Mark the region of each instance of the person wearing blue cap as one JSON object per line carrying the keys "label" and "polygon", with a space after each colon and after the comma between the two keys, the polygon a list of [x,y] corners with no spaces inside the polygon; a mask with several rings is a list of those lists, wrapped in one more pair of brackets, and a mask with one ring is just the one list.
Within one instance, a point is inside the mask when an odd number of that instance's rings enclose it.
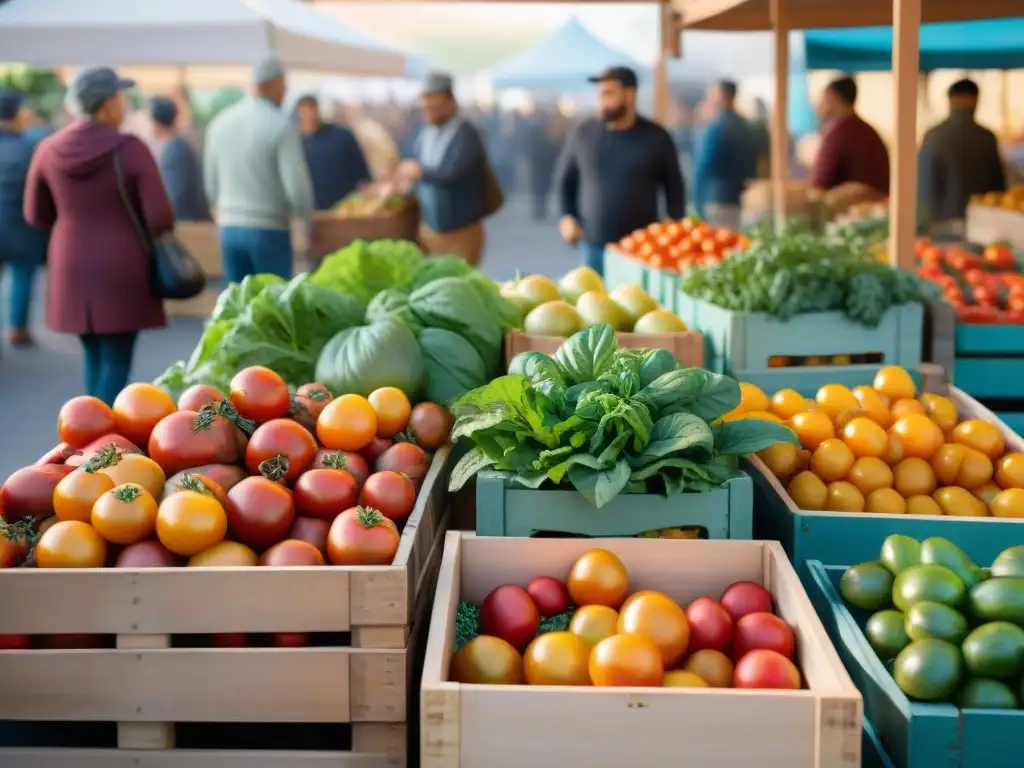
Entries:
{"label": "person wearing blue cap", "polygon": [[153,125],[153,133],[160,146],[158,160],[160,171],[174,210],[176,219],[180,221],[209,221],[211,217],[203,188],[203,180],[198,158],[192,146],[176,130],[178,107],[172,99],[158,95],[150,100],[150,115]]}
{"label": "person wearing blue cap", "polygon": [[0,90],[0,263],[10,275],[8,340],[14,347],[31,346],[34,342],[28,328],[35,273],[45,261],[48,233],[28,225],[23,216],[23,201],[29,166],[35,147],[35,141],[25,135],[17,118],[24,100],[19,92]]}
{"label": "person wearing blue cap", "polygon": [[78,335],[84,350],[84,375],[86,392],[110,404],[129,379],[138,331],[166,325],[162,301],[150,291],[151,240],[173,231],[174,214],[153,156],[141,139],[118,130],[126,115],[125,90],[135,85],[108,67],[93,67],[80,70],[69,87],[69,99],[80,118],[40,142],[29,169],[23,208],[26,221],[36,226],[53,229],[48,254],[47,323],[54,331]]}
{"label": "person wearing blue cap", "polygon": [[267,273],[290,279],[293,273],[293,250],[291,240],[291,223],[293,216],[305,222],[311,233],[314,195],[299,133],[291,114],[282,108],[286,89],[284,68],[279,60],[270,57],[253,69],[255,93],[226,109],[214,118],[207,131],[203,167],[206,193],[220,231],[221,253],[225,277],[230,282],[238,282],[248,275]]}

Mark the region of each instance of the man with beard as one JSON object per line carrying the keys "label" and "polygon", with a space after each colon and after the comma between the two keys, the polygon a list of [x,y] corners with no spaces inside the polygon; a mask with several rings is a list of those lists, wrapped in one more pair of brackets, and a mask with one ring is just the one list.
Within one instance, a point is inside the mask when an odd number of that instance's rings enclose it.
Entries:
{"label": "man with beard", "polygon": [[562,213],[559,229],[563,239],[571,245],[579,245],[584,264],[603,274],[603,254],[606,243],[616,242],[636,229],[645,227],[659,218],[658,191],[663,190],[668,217],[679,219],[685,215],[685,192],[677,154],[672,138],[664,128],[636,112],[637,76],[631,68],[611,67],[590,80],[598,85],[598,117],[582,122],[569,137],[558,164],[557,187]]}

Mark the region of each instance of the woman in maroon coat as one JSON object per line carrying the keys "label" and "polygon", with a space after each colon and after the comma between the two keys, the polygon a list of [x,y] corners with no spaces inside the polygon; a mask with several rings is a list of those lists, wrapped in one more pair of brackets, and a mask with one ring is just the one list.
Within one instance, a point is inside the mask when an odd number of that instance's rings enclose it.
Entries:
{"label": "woman in maroon coat", "polygon": [[118,189],[114,158],[119,157],[127,193],[133,207],[155,237],[170,231],[174,226],[173,212],[153,156],[140,139],[118,131],[126,112],[124,90],[135,85],[105,66],[82,70],[71,85],[70,94],[84,117],[42,141],[31,162],[24,200],[24,216],[31,225],[53,229],[48,254],[47,324],[55,331],[79,335],[84,349],[85,390],[110,404],[129,379],[137,332],[166,325],[162,302],[149,289],[149,251],[133,224]]}

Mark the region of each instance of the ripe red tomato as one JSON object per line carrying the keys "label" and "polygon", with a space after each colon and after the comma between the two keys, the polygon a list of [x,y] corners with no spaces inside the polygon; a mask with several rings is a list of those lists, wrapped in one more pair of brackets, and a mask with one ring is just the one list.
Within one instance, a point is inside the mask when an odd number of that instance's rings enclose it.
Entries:
{"label": "ripe red tomato", "polygon": [[260,366],[250,366],[238,372],[231,381],[229,395],[232,402],[239,414],[258,423],[286,417],[291,409],[291,398],[287,385],[279,374],[268,368]]}
{"label": "ripe red tomato", "polygon": [[164,485],[162,496],[164,497],[183,488],[192,490],[196,490],[192,481],[197,478],[216,496],[218,490],[226,492],[243,479],[249,475],[243,468],[233,465],[208,464],[181,471],[169,477]]}
{"label": "ripe red tomato", "polygon": [[178,398],[177,405],[178,410],[188,410],[198,412],[203,406],[228,399],[224,394],[214,387],[203,384],[196,384],[186,389]]}
{"label": "ripe red tomato", "polygon": [[318,518],[297,516],[286,538],[308,542],[317,548],[327,558],[327,541],[330,525],[328,521]]}
{"label": "ripe red tomato", "polygon": [[79,448],[104,435],[116,431],[116,421],[113,411],[107,404],[95,397],[89,396],[78,396],[67,401],[60,409],[57,421],[57,432],[60,439],[75,448]]}
{"label": "ripe red tomato", "polygon": [[801,686],[800,672],[790,659],[772,650],[758,649],[748,653],[736,664],[733,677],[734,688],[753,689],[775,689],[798,690]]}
{"label": "ripe red tomato", "polygon": [[690,628],[690,637],[689,650],[694,651],[704,649],[710,649],[728,653],[733,631],[733,621],[727,610],[720,604],[709,597],[699,597],[685,609]]}
{"label": "ripe red tomato", "polygon": [[205,410],[202,414],[191,411],[178,411],[162,419],[154,428],[148,442],[148,455],[162,467],[168,476],[183,470],[207,464],[236,464],[243,453],[236,428],[226,418]]}
{"label": "ripe red tomato", "polygon": [[[27,533],[19,536],[7,530],[3,521],[2,515],[0,515],[0,568],[6,568],[18,565],[28,552],[28,538]],[[8,538],[9,535],[17,538]]]}
{"label": "ripe red tomato", "polygon": [[354,507],[343,512],[335,518],[328,534],[327,545],[329,561],[335,565],[387,565],[391,563],[398,548],[400,536],[394,522],[385,517],[375,509],[364,507]]}
{"label": "ripe red tomato", "polygon": [[291,416],[315,435],[317,420],[324,407],[334,398],[324,384],[314,383],[305,384],[298,388],[292,402]]}
{"label": "ripe red tomato", "polygon": [[53,498],[55,489],[63,478],[73,472],[75,468],[67,465],[45,464],[47,465],[34,465],[17,470],[9,477],[0,489],[0,505],[3,509],[5,519],[12,523],[29,516],[41,520],[53,514]]}
{"label": "ripe red tomato", "polygon": [[530,580],[526,590],[536,605],[542,617],[548,617],[557,615],[567,610],[569,606],[569,595],[563,583],[555,578],[547,576],[540,576]]}
{"label": "ripe red tomato", "polygon": [[181,558],[171,552],[158,541],[150,540],[127,545],[120,553],[115,563],[115,567],[132,569],[143,568],[154,568],[175,567],[182,564]]}
{"label": "ripe red tomato", "polygon": [[423,449],[409,442],[399,442],[386,449],[375,461],[375,471],[393,471],[406,475],[413,482],[417,489],[422,485],[423,480],[429,469],[429,458]]}
{"label": "ripe red tomato", "polygon": [[311,469],[300,475],[294,486],[293,493],[296,510],[300,514],[331,521],[340,513],[356,504],[358,496],[358,489],[355,479],[348,471],[337,469]]}
{"label": "ripe red tomato", "polygon": [[782,619],[770,613],[758,612],[745,615],[735,625],[733,637],[733,659],[738,660],[752,650],[763,649],[775,651],[790,659],[794,657],[795,649],[795,638],[791,627]]}
{"label": "ripe red tomato", "polygon": [[317,566],[325,565],[325,560],[319,549],[307,542],[296,540],[284,540],[266,550],[259,559],[259,566],[276,567]]}
{"label": "ripe red tomato", "polygon": [[273,480],[286,483],[294,482],[312,463],[317,451],[316,441],[312,434],[297,422],[290,419],[278,418],[262,423],[250,437],[245,454],[245,465],[252,475],[262,474]]}
{"label": "ripe red tomato", "polygon": [[526,648],[536,635],[540,620],[540,614],[536,605],[526,590],[514,585],[504,585],[493,590],[487,596],[481,606],[479,621],[479,629],[481,634],[497,637],[504,640],[521,652]]}
{"label": "ripe red tomato", "polygon": [[29,635],[11,634],[0,634],[0,651],[7,650],[30,650],[32,647],[32,640]]}
{"label": "ripe red tomato", "polygon": [[416,488],[412,481],[404,475],[391,471],[375,472],[368,477],[359,494],[359,504],[374,508],[393,521],[403,520],[411,513],[416,501]]}
{"label": "ripe red tomato", "polygon": [[358,453],[336,450],[320,449],[315,456],[311,468],[313,469],[328,468],[348,471],[356,481],[357,486],[361,488],[369,473],[369,466],[366,459]]}
{"label": "ripe red tomato", "polygon": [[664,667],[661,654],[653,641],[640,634],[617,634],[603,640],[595,646],[591,652],[588,666],[592,683],[596,686],[639,686],[652,687],[661,686],[664,676]]}
{"label": "ripe red tomato", "polygon": [[272,633],[269,637],[271,645],[280,648],[292,648],[307,647],[310,643],[310,638],[308,633],[296,632],[279,632],[277,633]]}
{"label": "ripe red tomato", "polygon": [[392,446],[392,440],[380,437],[373,437],[360,452],[361,454],[369,464],[374,465],[377,460],[386,450]]}
{"label": "ripe red tomato", "polygon": [[287,488],[264,477],[255,476],[244,479],[228,492],[228,504],[226,508],[228,527],[236,539],[260,552],[284,539],[295,520],[295,509],[292,494]]}
{"label": "ripe red tomato", "polygon": [[734,583],[724,591],[719,602],[729,614],[735,623],[747,613],[772,612],[772,598],[770,592],[761,585],[747,581]]}

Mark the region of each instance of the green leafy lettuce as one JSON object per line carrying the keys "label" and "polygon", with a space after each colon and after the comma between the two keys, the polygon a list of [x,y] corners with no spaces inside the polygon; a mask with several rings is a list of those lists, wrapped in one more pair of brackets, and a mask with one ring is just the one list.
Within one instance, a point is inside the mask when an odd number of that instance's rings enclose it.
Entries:
{"label": "green leafy lettuce", "polygon": [[453,469],[449,490],[459,490],[478,470],[489,469],[505,472],[526,487],[569,484],[599,508],[623,492],[704,492],[719,486],[736,472],[736,457],[763,449],[777,442],[798,443],[795,434],[785,425],[759,420],[718,421],[740,403],[740,389],[736,380],[698,368],[684,368],[665,350],[619,349],[611,325],[587,327],[564,342],[553,357],[534,352],[523,353],[512,361],[509,374],[465,394],[450,406],[456,418],[452,439],[466,438],[473,446]]}
{"label": "green leafy lettuce", "polygon": [[423,261],[423,254],[415,244],[404,240],[381,239],[370,241],[357,240],[325,258],[311,278],[314,284],[354,296],[366,304],[380,292],[386,289],[407,284]]}

